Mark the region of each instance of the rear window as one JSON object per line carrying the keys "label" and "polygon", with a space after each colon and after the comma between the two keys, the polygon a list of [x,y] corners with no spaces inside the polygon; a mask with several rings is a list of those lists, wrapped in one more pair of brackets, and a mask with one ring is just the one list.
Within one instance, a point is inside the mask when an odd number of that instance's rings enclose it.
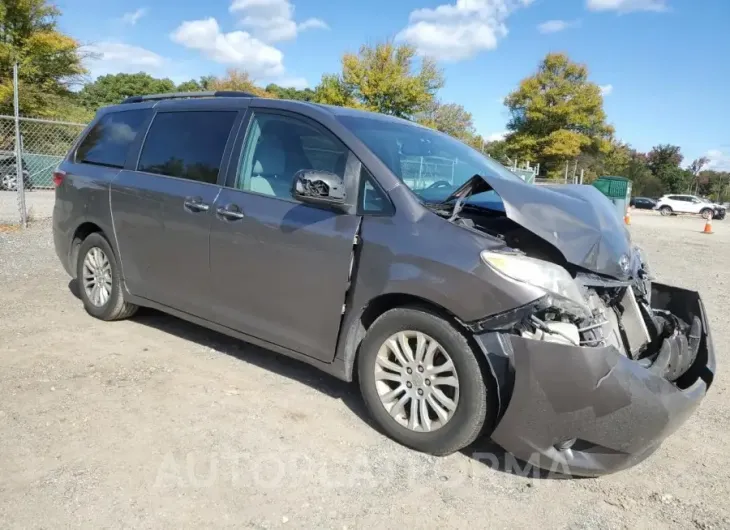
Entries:
{"label": "rear window", "polygon": [[76,162],[119,168],[124,167],[128,151],[145,121],[149,116],[152,110],[146,109],[107,113],[93,127],[78,147],[76,154]]}
{"label": "rear window", "polygon": [[216,183],[225,147],[237,114],[237,111],[188,111],[158,113],[152,122],[143,147],[138,166],[139,171],[164,175],[213,184]]}

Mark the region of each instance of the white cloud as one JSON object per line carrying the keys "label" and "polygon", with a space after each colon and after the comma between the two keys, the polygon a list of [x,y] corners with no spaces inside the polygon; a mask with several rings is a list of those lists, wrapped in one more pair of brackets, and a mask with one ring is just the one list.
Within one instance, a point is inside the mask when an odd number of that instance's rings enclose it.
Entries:
{"label": "white cloud", "polygon": [[299,31],[304,31],[310,29],[330,29],[328,24],[324,21],[318,18],[310,18],[297,25]]}
{"label": "white cloud", "polygon": [[222,32],[216,20],[212,18],[183,22],[170,36],[173,41],[188,48],[198,50],[216,62],[243,68],[254,77],[275,77],[284,74],[283,55],[281,51],[263,42],[245,31]]}
{"label": "white cloud", "polygon": [[543,34],[548,34],[560,32],[570,28],[575,27],[579,25],[579,21],[553,20],[549,20],[538,25],[538,31]]}
{"label": "white cloud", "polygon": [[599,86],[601,93],[604,97],[607,96],[611,95],[614,89],[613,85],[611,84],[605,84],[607,85],[603,85]]}
{"label": "white cloud", "polygon": [[505,23],[507,19],[516,9],[529,5],[534,0],[456,0],[455,4],[445,4],[432,8],[417,9],[410,13],[409,25],[396,35],[396,39],[408,42],[416,47],[420,54],[446,61],[457,61],[471,57],[481,51],[496,49],[499,40],[507,35],[508,31]]}
{"label": "white cloud", "polygon": [[159,69],[165,65],[166,59],[158,54],[144,48],[119,42],[106,41],[82,47],[82,51],[90,55],[86,62],[93,76],[103,75],[109,73],[135,73],[140,71],[153,72]]}
{"label": "white cloud", "polygon": [[509,132],[510,131],[502,131],[498,132],[492,133],[486,137],[486,141],[489,142],[501,141],[505,139],[505,138]]}
{"label": "white cloud", "polygon": [[311,29],[328,29],[328,25],[320,19],[310,18],[299,24],[294,20],[294,7],[289,0],[234,0],[228,11],[240,17],[240,24],[244,27],[250,29],[254,36],[266,42],[274,42],[294,39],[300,31]]}
{"label": "white cloud", "polygon": [[276,81],[278,85],[285,88],[289,88],[289,87],[301,90],[309,87],[309,84],[306,78],[300,77],[285,77],[280,80]]}
{"label": "white cloud", "polygon": [[719,171],[730,171],[730,152],[726,152],[716,149],[707,152],[705,156],[709,159],[706,169],[709,169]]}
{"label": "white cloud", "polygon": [[143,17],[147,14],[149,8],[143,7],[131,12],[128,12],[123,15],[121,21],[127,24],[134,25]]}
{"label": "white cloud", "polygon": [[586,5],[589,10],[596,11],[617,11],[623,13],[638,11],[645,11],[662,12],[668,10],[667,0],[587,0]]}

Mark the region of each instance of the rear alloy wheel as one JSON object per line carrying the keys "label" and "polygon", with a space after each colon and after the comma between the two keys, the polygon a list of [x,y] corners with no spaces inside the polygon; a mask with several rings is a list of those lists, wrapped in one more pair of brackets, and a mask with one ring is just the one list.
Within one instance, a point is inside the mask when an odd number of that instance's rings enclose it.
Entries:
{"label": "rear alloy wheel", "polygon": [[124,302],[121,280],[121,275],[113,252],[109,243],[100,233],[91,233],[81,244],[78,255],[77,270],[77,279],[81,298],[88,313],[95,317],[106,321],[123,319],[131,316],[137,311],[137,305]]}
{"label": "rear alloy wheel", "polygon": [[103,250],[98,247],[91,247],[84,258],[82,283],[86,296],[95,307],[103,307],[108,301],[111,295],[112,285],[112,275],[110,262]]}
{"label": "rear alloy wheel", "polygon": [[480,365],[465,336],[450,323],[439,316],[419,308],[398,308],[386,312],[373,323],[361,345],[358,360],[358,371],[363,398],[370,413],[380,428],[390,437],[402,444],[420,451],[437,455],[446,455],[463,448],[473,442],[482,431],[485,424],[491,427],[496,409],[491,389],[491,380],[485,381]]}
{"label": "rear alloy wheel", "polygon": [[700,212],[703,219],[711,219],[713,216],[713,210],[708,208],[709,209],[704,209]]}
{"label": "rear alloy wheel", "polygon": [[661,215],[666,216],[673,214],[671,213],[673,212],[671,207],[667,206],[662,206],[660,209],[660,211]]}

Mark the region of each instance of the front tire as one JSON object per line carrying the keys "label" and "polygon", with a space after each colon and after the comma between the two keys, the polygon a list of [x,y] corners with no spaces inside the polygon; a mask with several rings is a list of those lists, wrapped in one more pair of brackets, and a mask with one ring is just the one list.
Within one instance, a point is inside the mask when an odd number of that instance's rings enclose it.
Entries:
{"label": "front tire", "polygon": [[660,209],[660,211],[661,215],[666,216],[671,215],[673,211],[671,207],[667,206],[662,206]]}
{"label": "front tire", "polygon": [[704,209],[700,212],[703,219],[711,219],[713,216],[713,210],[712,210],[708,208],[706,209]]}
{"label": "front tire", "polygon": [[87,312],[96,318],[107,321],[118,320],[130,317],[137,311],[138,307],[124,301],[120,270],[111,247],[106,238],[99,233],[91,233],[82,243],[78,252],[77,273],[77,280],[82,301]]}
{"label": "front tire", "polygon": [[496,401],[487,388],[480,365],[465,336],[450,323],[437,315],[419,308],[398,308],[386,312],[373,323],[361,345],[358,361],[358,373],[362,395],[369,412],[382,431],[397,442],[419,451],[436,455],[446,455],[464,448],[475,440],[486,424],[491,426],[496,410]]}

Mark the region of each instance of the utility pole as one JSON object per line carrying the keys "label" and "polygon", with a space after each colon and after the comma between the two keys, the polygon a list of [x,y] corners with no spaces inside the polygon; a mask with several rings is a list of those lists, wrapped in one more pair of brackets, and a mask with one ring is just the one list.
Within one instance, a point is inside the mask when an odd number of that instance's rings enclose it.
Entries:
{"label": "utility pole", "polygon": [[18,197],[17,197],[21,223],[23,228],[27,227],[27,215],[25,201],[22,155],[20,127],[19,112],[18,67],[17,61],[13,67],[14,112],[15,130],[15,144],[16,166],[16,186]]}

